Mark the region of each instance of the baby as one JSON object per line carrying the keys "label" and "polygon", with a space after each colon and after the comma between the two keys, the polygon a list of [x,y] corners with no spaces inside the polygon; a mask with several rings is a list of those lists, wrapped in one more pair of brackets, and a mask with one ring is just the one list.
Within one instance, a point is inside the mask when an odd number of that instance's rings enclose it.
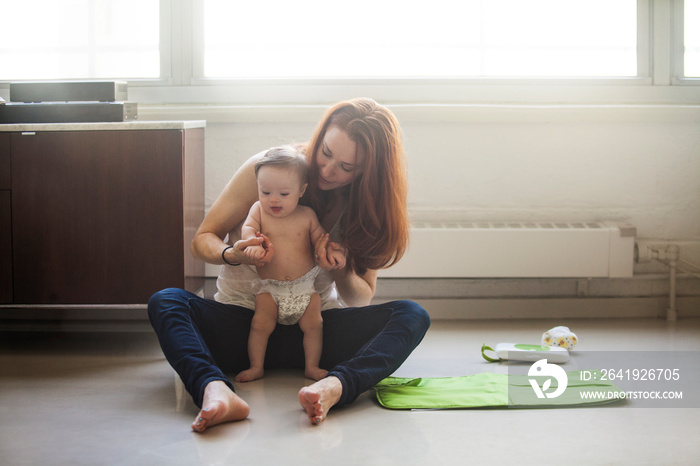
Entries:
{"label": "baby", "polygon": [[[298,322],[304,334],[303,341],[305,356],[305,376],[318,381],[328,373],[319,367],[322,349],[323,334],[320,297],[313,286],[320,269],[314,261],[312,247],[318,239],[326,233],[312,209],[298,204],[307,187],[308,164],[304,156],[290,145],[270,149],[256,165],[255,169],[258,185],[259,200],[253,204],[242,228],[243,240],[255,237],[258,232],[265,234],[275,246],[274,255],[270,263],[257,268],[260,279],[254,281],[255,307],[248,344],[250,368],[238,374],[235,381],[246,382],[262,378],[264,371],[264,362],[268,339],[277,324],[292,325]],[[262,245],[245,248],[245,255],[253,261],[265,256]],[[329,250],[329,261],[342,268],[345,264],[345,256],[339,252]]]}

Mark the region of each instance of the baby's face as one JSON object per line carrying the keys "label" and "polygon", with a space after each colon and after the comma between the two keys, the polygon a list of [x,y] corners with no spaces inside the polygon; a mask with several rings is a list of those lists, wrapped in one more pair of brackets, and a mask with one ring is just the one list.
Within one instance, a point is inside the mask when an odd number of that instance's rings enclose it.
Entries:
{"label": "baby's face", "polygon": [[257,176],[259,198],[263,210],[270,215],[277,217],[285,217],[295,210],[301,197],[305,190],[306,184],[302,185],[296,172],[292,169],[270,166],[262,166],[258,172],[258,178]]}

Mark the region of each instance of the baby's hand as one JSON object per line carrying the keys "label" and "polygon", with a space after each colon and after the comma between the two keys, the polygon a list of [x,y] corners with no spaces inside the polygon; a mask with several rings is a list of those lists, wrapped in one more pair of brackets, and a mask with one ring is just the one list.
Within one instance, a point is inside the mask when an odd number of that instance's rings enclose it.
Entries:
{"label": "baby's hand", "polygon": [[336,268],[341,269],[345,267],[346,263],[346,252],[345,248],[341,246],[336,243],[331,243],[331,247],[327,248],[327,258],[328,262]]}
{"label": "baby's hand", "polygon": [[314,258],[319,267],[329,271],[344,268],[346,263],[346,248],[338,243],[330,242],[330,235],[327,233],[319,237],[314,245]]}
{"label": "baby's hand", "polygon": [[252,261],[256,261],[262,259],[265,255],[266,252],[262,245],[258,245],[254,246],[248,246],[244,251],[247,258]]}

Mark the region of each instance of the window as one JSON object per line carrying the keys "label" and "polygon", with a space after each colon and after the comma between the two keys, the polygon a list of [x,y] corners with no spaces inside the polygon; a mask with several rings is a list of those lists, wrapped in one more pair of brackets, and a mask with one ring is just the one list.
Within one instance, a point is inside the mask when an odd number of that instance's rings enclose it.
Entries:
{"label": "window", "polygon": [[160,78],[161,66],[159,45],[159,0],[67,0],[57,1],[23,0],[3,3],[2,14],[4,19],[0,28],[0,80],[11,80],[113,78]]}
{"label": "window", "polygon": [[685,77],[692,77],[696,78],[700,77],[700,0],[685,0],[684,5],[684,58],[683,56],[684,69],[683,73]]}
{"label": "window", "polygon": [[627,77],[638,77],[637,40],[637,0],[528,0],[432,0],[428,9],[424,3],[398,0],[356,0],[349,4],[319,0],[244,2],[221,0],[203,0],[203,78],[308,77]]}
{"label": "window", "polygon": [[421,3],[398,0],[358,0],[342,3],[325,0],[269,0],[265,2],[233,0],[9,0],[2,2],[3,23],[0,29],[0,96],[8,98],[8,81],[48,79],[129,79],[129,98],[145,103],[297,104],[327,102],[353,95],[367,95],[390,102],[546,103],[689,102],[700,81],[700,0],[433,0]]}

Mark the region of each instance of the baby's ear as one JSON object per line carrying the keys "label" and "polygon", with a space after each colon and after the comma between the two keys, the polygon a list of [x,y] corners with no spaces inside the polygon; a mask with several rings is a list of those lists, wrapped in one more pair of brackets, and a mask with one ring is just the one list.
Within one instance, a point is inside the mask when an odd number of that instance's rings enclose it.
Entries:
{"label": "baby's ear", "polygon": [[300,198],[303,197],[304,194],[308,186],[308,183],[306,183],[302,185],[300,191]]}

